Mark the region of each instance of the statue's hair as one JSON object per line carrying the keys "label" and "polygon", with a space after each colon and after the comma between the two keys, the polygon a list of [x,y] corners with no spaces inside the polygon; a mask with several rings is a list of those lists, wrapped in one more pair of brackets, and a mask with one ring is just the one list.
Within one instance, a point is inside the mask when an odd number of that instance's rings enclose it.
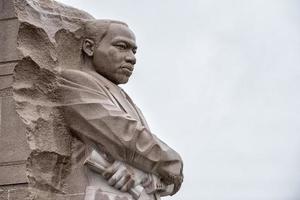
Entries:
{"label": "statue's hair", "polygon": [[113,20],[109,20],[105,19],[106,20],[101,19],[101,20],[96,19],[94,20],[90,20],[85,22],[84,25],[84,38],[87,38],[91,39],[97,44],[104,38],[107,33],[109,28],[111,24],[115,23],[116,24],[120,24],[124,25],[128,27],[129,26],[125,23],[120,21]]}

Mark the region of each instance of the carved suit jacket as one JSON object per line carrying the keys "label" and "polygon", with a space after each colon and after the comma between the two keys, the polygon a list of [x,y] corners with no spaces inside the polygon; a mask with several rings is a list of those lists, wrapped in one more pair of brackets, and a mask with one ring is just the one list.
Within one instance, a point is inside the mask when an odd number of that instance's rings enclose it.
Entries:
{"label": "carved suit jacket", "polygon": [[[62,107],[67,125],[82,144],[74,145],[74,152],[76,163],[75,168],[80,169],[82,165],[82,161],[88,154],[90,148],[97,149],[105,154],[108,160],[112,159],[126,162],[135,168],[139,169],[147,173],[151,173],[161,177],[163,182],[167,185],[173,184],[177,181],[182,181],[182,161],[178,153],[173,150],[151,133],[147,124],[140,110],[134,104],[128,95],[119,87],[97,73],[91,71],[87,72],[76,70],[63,70],[59,72],[61,76],[59,91],[63,103]],[[109,186],[103,190],[116,191]],[[94,180],[88,180],[88,186]],[[91,179],[100,175],[94,174]]]}

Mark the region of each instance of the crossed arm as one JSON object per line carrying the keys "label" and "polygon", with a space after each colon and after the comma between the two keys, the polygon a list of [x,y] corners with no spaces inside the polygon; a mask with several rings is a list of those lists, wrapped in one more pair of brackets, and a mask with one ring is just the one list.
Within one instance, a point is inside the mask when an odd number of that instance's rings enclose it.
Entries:
{"label": "crossed arm", "polygon": [[115,105],[111,101],[100,84],[91,76],[83,72],[72,70],[61,72],[62,78],[60,82],[59,92],[63,92],[63,104],[62,108],[67,122],[71,130],[93,142],[102,146],[116,160],[122,161],[144,171],[161,177],[162,182],[167,185],[174,184],[174,190],[172,194],[176,193],[179,189],[183,178],[182,171],[183,166],[180,156],[172,149],[160,140],[139,122],[129,116]]}

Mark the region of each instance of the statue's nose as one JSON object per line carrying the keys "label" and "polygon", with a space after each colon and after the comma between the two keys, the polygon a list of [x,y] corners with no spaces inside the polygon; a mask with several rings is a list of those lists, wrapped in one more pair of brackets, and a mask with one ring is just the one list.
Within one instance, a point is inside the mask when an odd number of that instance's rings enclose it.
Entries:
{"label": "statue's nose", "polygon": [[132,53],[128,54],[125,58],[126,62],[133,64],[132,65],[136,64],[136,59],[134,54]]}

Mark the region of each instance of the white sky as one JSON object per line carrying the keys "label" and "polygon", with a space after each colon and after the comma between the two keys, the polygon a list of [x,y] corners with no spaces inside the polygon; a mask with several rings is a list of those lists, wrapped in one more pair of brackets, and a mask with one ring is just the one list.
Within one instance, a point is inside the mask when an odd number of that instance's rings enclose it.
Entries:
{"label": "white sky", "polygon": [[135,0],[60,0],[62,2],[87,11],[97,18],[116,19],[127,22],[136,35],[138,44],[137,63],[135,73],[125,88],[145,115],[154,133],[179,152],[183,156],[185,180],[181,191],[174,196],[164,199],[181,200],[300,200],[300,194],[300,71],[300,1],[294,0],[170,0]]}

